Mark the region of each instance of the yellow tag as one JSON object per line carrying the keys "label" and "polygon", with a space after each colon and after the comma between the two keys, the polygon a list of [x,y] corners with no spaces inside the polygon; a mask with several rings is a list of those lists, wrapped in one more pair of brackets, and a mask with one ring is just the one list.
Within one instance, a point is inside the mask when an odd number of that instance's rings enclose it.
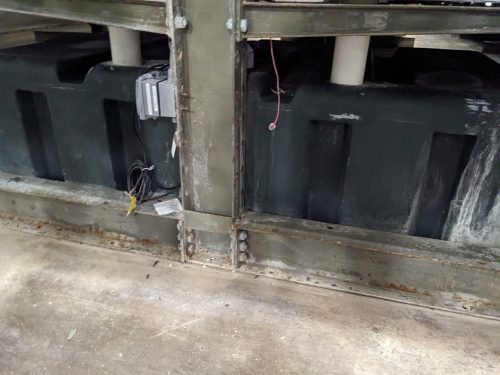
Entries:
{"label": "yellow tag", "polygon": [[130,203],[129,207],[127,211],[127,216],[128,216],[133,213],[136,208],[137,204],[137,198],[132,194],[129,195],[130,199]]}

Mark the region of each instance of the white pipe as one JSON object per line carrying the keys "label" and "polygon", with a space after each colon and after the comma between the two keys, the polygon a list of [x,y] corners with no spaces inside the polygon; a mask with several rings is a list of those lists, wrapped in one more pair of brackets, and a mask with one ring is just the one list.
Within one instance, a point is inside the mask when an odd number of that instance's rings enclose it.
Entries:
{"label": "white pipe", "polygon": [[139,31],[110,26],[108,27],[110,40],[112,60],[114,65],[131,66],[138,66],[142,65],[140,35]]}
{"label": "white pipe", "polygon": [[370,36],[337,36],[335,42],[335,47],[331,75],[331,82],[333,83],[347,85],[362,85],[364,77],[366,62],[370,40]]}

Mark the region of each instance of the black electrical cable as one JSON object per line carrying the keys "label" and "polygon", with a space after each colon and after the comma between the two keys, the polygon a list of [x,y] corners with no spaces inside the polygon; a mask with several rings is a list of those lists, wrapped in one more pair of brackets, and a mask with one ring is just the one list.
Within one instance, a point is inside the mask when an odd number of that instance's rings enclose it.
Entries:
{"label": "black electrical cable", "polygon": [[[127,171],[127,187],[129,194],[133,195],[137,198],[137,203],[141,203],[151,199],[156,199],[167,195],[171,192],[177,189],[180,185],[172,187],[167,187],[160,183],[155,176],[154,167],[151,162],[144,138],[141,121],[135,112],[133,126],[134,132],[141,146],[143,156],[143,160],[136,160],[132,162]],[[154,187],[157,187],[165,191],[159,194],[154,195]]]}
{"label": "black electrical cable", "polygon": [[151,71],[155,69],[162,70],[169,67],[169,64],[161,63],[163,64],[156,64],[149,66],[143,74],[149,73]]}

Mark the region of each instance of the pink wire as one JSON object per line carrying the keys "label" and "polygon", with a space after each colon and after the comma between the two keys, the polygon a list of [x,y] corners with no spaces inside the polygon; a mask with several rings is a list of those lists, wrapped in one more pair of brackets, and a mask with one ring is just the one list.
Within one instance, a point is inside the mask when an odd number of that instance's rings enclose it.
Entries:
{"label": "pink wire", "polygon": [[270,40],[270,49],[272,60],[274,70],[276,78],[277,100],[277,109],[275,119],[269,126],[269,128],[272,132],[277,126],[280,114],[280,106],[281,102],[280,97],[280,80],[278,71],[275,59],[273,48],[273,43],[271,39]]}

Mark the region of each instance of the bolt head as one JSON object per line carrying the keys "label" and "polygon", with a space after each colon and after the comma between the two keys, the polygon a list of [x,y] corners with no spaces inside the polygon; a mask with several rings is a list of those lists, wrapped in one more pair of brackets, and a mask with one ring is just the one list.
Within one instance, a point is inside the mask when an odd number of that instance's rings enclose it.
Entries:
{"label": "bolt head", "polygon": [[248,23],[246,19],[242,19],[240,22],[240,28],[241,32],[245,33],[246,32],[247,32],[248,27]]}
{"label": "bolt head", "polygon": [[177,29],[183,29],[187,27],[187,18],[184,16],[176,16],[174,19],[174,27]]}
{"label": "bolt head", "polygon": [[247,239],[248,235],[246,231],[241,231],[240,233],[239,231],[239,235],[238,237],[240,241],[245,241]]}
{"label": "bolt head", "polygon": [[233,20],[234,19],[230,18],[226,21],[226,29],[228,30],[232,30],[233,28]]}
{"label": "bolt head", "polygon": [[245,252],[247,250],[247,246],[248,247],[246,242],[241,242],[238,244],[238,248],[240,252]]}

